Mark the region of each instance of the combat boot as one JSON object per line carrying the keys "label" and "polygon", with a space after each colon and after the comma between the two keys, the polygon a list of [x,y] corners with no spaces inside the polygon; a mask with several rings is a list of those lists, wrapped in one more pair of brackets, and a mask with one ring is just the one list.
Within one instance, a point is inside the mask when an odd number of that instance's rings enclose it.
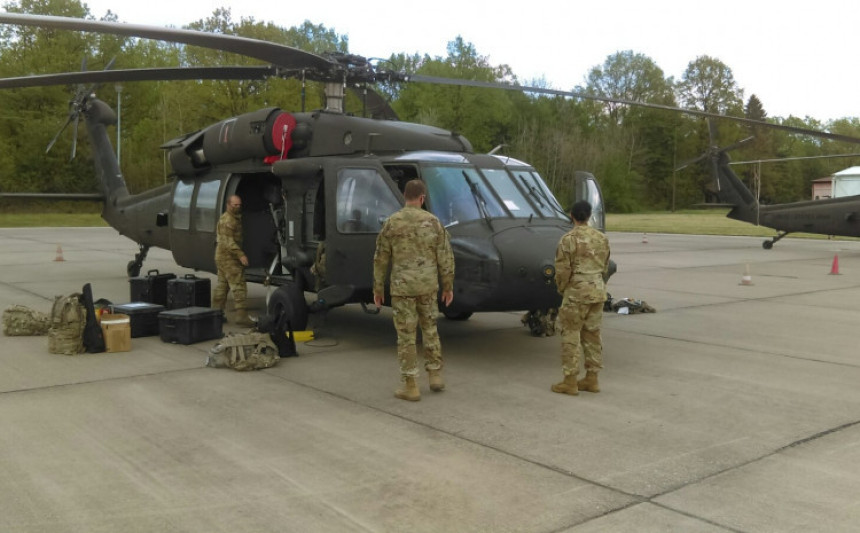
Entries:
{"label": "combat boot", "polygon": [[395,392],[395,396],[400,399],[411,401],[420,401],[420,392],[414,377],[405,377],[404,382],[399,389]]}
{"label": "combat boot", "polygon": [[580,390],[594,393],[598,393],[600,390],[598,382],[598,373],[595,371],[587,370],[585,378],[577,382],[578,388]]}
{"label": "combat boot", "polygon": [[429,380],[429,385],[431,390],[437,392],[443,391],[445,387],[444,382],[441,375],[441,370],[428,370]]}
{"label": "combat boot", "polygon": [[251,319],[246,309],[238,309],[236,312],[236,319],[235,324],[242,327],[252,327],[256,325],[256,322]]}
{"label": "combat boot", "polygon": [[578,395],[577,376],[572,374],[568,375],[565,375],[564,381],[552,385],[551,389],[553,392],[571,395]]}

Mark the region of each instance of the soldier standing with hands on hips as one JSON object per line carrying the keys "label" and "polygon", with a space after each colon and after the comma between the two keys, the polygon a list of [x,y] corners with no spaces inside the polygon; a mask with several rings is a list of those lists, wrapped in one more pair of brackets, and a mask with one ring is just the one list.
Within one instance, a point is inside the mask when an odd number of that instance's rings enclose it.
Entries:
{"label": "soldier standing with hands on hips", "polygon": [[377,238],[374,259],[374,304],[379,307],[383,305],[386,276],[390,267],[390,290],[394,324],[397,332],[397,349],[403,385],[394,393],[397,398],[412,401],[420,401],[420,392],[415,380],[419,373],[416,344],[417,326],[421,326],[425,367],[428,373],[431,390],[438,392],[445,388],[441,373],[443,362],[436,322],[438,312],[437,297],[441,281],[441,301],[448,307],[453,300],[454,259],[447,232],[437,217],[421,208],[427,192],[423,181],[415,179],[408,182],[404,187],[405,206],[386,220]]}
{"label": "soldier standing with hands on hips", "polygon": [[249,263],[247,257],[242,249],[242,220],[241,216],[242,200],[238,195],[231,195],[228,200],[227,208],[220,218],[217,225],[217,242],[215,254],[215,261],[217,269],[217,282],[213,298],[213,307],[224,310],[228,293],[232,290],[236,313],[236,324],[245,327],[255,326],[255,322],[248,315],[246,299],[247,295],[247,287],[244,275],[244,269]]}
{"label": "soldier standing with hands on hips", "polygon": [[[587,224],[593,210],[587,201],[578,201],[571,207],[574,228],[560,238],[555,257],[555,282],[562,299],[558,320],[561,327],[561,351],[564,380],[550,387],[553,392],[577,396],[579,390],[599,393],[598,373],[602,368],[602,350],[601,327],[604,303],[606,299],[605,279],[608,273],[610,250],[608,240],[604,234]],[[584,354],[586,377],[578,381],[580,352]]]}

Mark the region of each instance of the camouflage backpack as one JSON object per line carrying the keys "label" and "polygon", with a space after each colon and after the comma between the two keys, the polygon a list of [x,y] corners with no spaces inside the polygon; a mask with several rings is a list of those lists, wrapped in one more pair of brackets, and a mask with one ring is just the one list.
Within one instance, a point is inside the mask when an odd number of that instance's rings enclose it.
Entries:
{"label": "camouflage backpack", "polygon": [[239,334],[228,334],[210,349],[210,354],[207,359],[206,366],[217,368],[227,367],[239,371],[254,370],[273,367],[279,361],[279,350],[267,333],[254,332]]}
{"label": "camouflage backpack", "polygon": [[50,353],[69,355],[74,355],[85,351],[83,343],[83,332],[86,325],[86,309],[80,300],[81,294],[75,293],[69,295],[57,296],[53,305],[50,320],[50,328],[48,333],[49,349]]}
{"label": "camouflage backpack", "polygon": [[47,334],[50,326],[50,317],[46,314],[21,305],[16,305],[3,311],[2,324],[3,334],[7,336],[38,336]]}

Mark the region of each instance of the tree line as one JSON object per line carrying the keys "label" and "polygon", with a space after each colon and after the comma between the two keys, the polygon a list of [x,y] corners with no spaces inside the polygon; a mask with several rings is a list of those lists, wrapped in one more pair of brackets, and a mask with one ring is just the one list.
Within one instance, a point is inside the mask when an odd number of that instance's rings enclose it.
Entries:
{"label": "tree line", "polygon": [[[465,134],[478,153],[493,150],[533,164],[563,203],[570,203],[574,171],[591,171],[601,183],[609,212],[681,209],[706,201],[711,175],[703,163],[675,170],[703,153],[711,143],[706,121],[676,112],[580,99],[541,96],[484,88],[408,83],[378,86],[402,120],[432,125]],[[166,154],[159,147],[170,140],[229,117],[271,105],[293,112],[325,107],[322,85],[293,79],[270,78],[262,81],[196,81],[144,82],[98,87],[98,96],[122,113],[117,136],[121,150],[121,167],[131,192],[139,192],[170,180]],[[860,137],[860,119],[853,116],[825,123],[810,117],[768,117],[765,103],[752,94],[746,99],[727,64],[706,55],[693,58],[679,80],[667,76],[653,59],[628,49],[611,55],[588,72],[582,85],[571,89],[581,93],[731,115]],[[88,143],[77,142],[75,159],[69,160],[75,132],[65,130],[48,154],[44,149],[67,119],[67,104],[78,88],[58,86],[0,90],[0,192],[97,192]],[[253,65],[258,61],[225,52],[137,38],[6,25],[0,27],[0,77],[103,69],[114,59],[113,69],[186,66]],[[722,147],[754,134],[754,140],[731,153],[733,161],[802,158],[791,162],[739,165],[734,169],[767,204],[809,199],[812,181],[848,166],[858,159],[813,159],[808,157],[859,152],[856,146],[773,130],[719,120],[717,141]],[[207,17],[187,24],[186,28],[265,40],[313,52],[349,52],[348,36],[309,21],[287,28],[249,18],[234,20],[229,8],[220,8]],[[434,76],[547,87],[545,80],[519,80],[507,65],[493,65],[460,35],[448,43],[446,57],[394,52],[386,61],[386,68]],[[3,5],[8,12],[95,18],[79,0],[20,0]],[[361,115],[362,103],[348,94],[346,111]],[[101,20],[118,20],[117,14],[109,12]]]}

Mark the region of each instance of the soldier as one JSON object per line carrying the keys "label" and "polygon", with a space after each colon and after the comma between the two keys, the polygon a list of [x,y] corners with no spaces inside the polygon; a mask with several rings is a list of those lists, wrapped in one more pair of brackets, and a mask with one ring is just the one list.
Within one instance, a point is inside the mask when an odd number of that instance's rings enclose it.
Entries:
{"label": "soldier", "polygon": [[[599,393],[598,373],[602,368],[602,344],[600,331],[603,313],[603,306],[606,299],[605,278],[608,272],[610,250],[607,238],[599,231],[587,225],[593,209],[587,201],[579,201],[574,204],[571,210],[574,228],[562,237],[557,248],[555,260],[555,282],[562,299],[558,320],[561,327],[561,350],[564,381],[552,385],[551,391],[576,396],[579,390]],[[584,353],[586,377],[578,381],[580,351]]]}
{"label": "soldier", "polygon": [[441,373],[443,362],[436,322],[438,311],[437,302],[440,280],[442,289],[441,300],[448,307],[453,300],[454,259],[447,232],[436,217],[422,208],[426,193],[425,183],[418,179],[407,182],[404,192],[406,206],[386,220],[377,238],[374,259],[374,301],[377,306],[383,305],[385,278],[391,265],[390,290],[394,324],[397,332],[397,342],[402,384],[395,394],[397,398],[412,401],[420,401],[420,392],[415,380],[418,375],[416,342],[417,326],[420,325],[423,338],[425,369],[428,373],[431,390],[438,392],[445,388]]}
{"label": "soldier", "polygon": [[224,310],[228,292],[232,291],[237,316],[235,324],[245,327],[250,327],[255,324],[248,315],[246,300],[247,296],[247,288],[244,276],[244,267],[248,266],[248,259],[242,249],[242,220],[241,215],[242,199],[236,195],[232,195],[228,200],[227,208],[220,218],[217,227],[217,244],[215,254],[215,260],[218,277],[213,299],[213,307]]}

